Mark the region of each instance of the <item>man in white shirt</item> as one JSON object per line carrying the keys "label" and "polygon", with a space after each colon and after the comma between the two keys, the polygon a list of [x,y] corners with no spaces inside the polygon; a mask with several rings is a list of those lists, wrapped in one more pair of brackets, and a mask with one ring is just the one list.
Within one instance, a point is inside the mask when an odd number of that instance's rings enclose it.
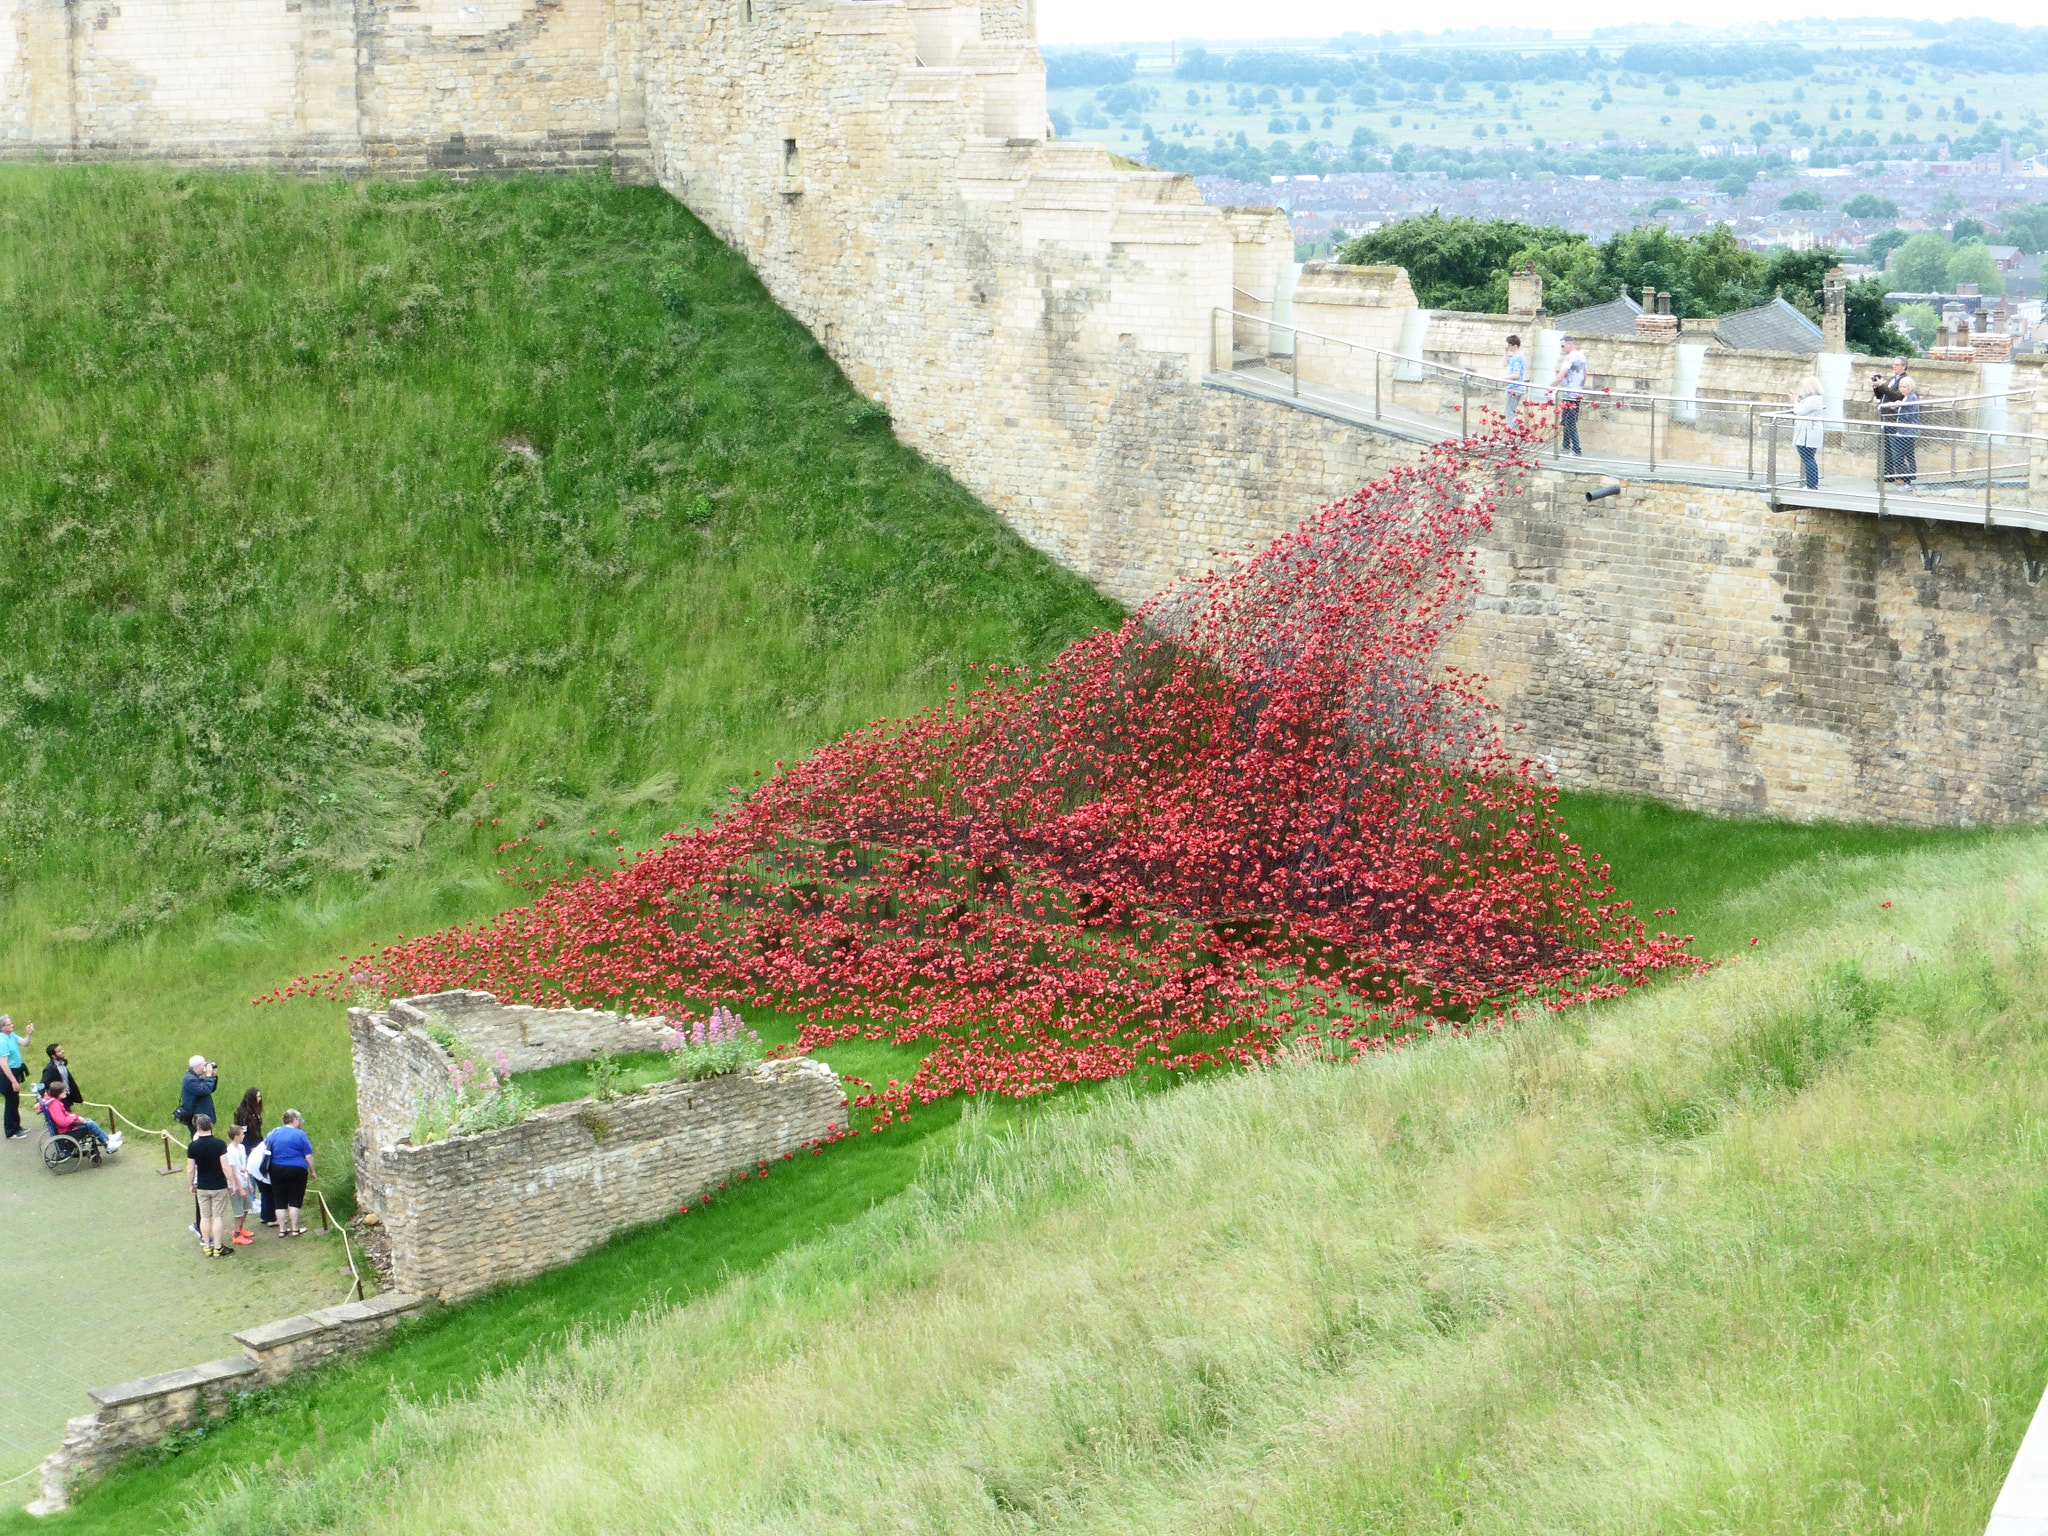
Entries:
{"label": "man in white shirt", "polygon": [[1572,338],[1564,337],[1561,341],[1561,364],[1552,386],[1558,389],[1561,408],[1562,452],[1577,456],[1583,456],[1579,438],[1579,414],[1587,367],[1585,356],[1578,351]]}

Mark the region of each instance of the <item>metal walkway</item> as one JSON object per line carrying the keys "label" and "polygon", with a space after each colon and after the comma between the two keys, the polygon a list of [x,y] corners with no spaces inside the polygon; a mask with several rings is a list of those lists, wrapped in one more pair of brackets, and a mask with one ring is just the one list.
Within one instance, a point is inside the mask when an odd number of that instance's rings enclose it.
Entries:
{"label": "metal walkway", "polygon": [[[1792,438],[1794,417],[1788,408],[1771,402],[1676,397],[1587,389],[1581,428],[1595,451],[1567,456],[1551,444],[1534,455],[1545,468],[1599,477],[1750,491],[1765,496],[1773,508],[1799,508],[2048,534],[2048,438],[1996,428],[1945,424],[1996,408],[1989,421],[2002,422],[2013,395],[1925,401],[1922,423],[1827,418],[1817,487],[1807,488]],[[1231,367],[1215,367],[1201,379],[1205,387],[1262,400],[1422,446],[1452,442],[1466,435],[1466,420],[1485,412],[1495,420],[1504,402],[1504,380],[1219,309],[1216,318],[1264,336],[1291,331],[1294,356],[1277,359],[1253,345],[1228,348]],[[1529,409],[1544,409],[1548,391],[1531,386],[1524,395]],[[1311,370],[1334,374],[1360,389],[1303,376]],[[1616,436],[1642,453],[1613,453]],[[1702,452],[1741,463],[1711,462],[1693,455]]]}

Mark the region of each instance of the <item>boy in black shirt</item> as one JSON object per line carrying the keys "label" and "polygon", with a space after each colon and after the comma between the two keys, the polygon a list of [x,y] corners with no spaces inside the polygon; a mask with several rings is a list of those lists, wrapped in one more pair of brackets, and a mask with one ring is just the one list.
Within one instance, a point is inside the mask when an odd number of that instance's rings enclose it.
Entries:
{"label": "boy in black shirt", "polygon": [[201,1243],[206,1256],[224,1258],[234,1256],[231,1240],[232,1208],[228,1176],[224,1164],[229,1149],[227,1143],[213,1134],[212,1116],[202,1113],[193,1117],[194,1137],[188,1147],[188,1182],[198,1206]]}

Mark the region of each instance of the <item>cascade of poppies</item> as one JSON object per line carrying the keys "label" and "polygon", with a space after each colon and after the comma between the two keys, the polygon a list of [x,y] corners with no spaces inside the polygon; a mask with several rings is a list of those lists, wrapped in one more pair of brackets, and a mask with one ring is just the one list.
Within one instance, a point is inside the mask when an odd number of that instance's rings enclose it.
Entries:
{"label": "cascade of poppies", "polygon": [[930,1047],[913,1079],[880,1095],[882,1115],[959,1090],[1023,1095],[1154,1065],[1256,1060],[1297,1033],[1358,1051],[1491,1017],[1528,998],[1556,1002],[1613,994],[1689,957],[1671,935],[1648,936],[1566,835],[1541,770],[1508,750],[1477,679],[1442,664],[1439,652],[1475,592],[1471,546],[1526,471],[1524,435],[1504,428],[1433,452],[1329,506],[1237,567],[1173,586],[1119,627],[1078,641],[1041,670],[991,670],[980,687],[914,718],[871,724],[767,780],[708,827],[678,832],[616,874],[563,881],[498,919],[397,944],[290,992],[370,983],[391,996],[473,986],[513,1001],[691,1015],[732,999],[796,1016],[804,1051],[859,1033]]}

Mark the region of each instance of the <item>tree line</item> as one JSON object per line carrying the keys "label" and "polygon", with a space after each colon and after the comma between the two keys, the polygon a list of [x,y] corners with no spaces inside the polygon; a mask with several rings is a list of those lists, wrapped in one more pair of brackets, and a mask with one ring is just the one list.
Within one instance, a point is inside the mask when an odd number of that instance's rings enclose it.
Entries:
{"label": "tree line", "polygon": [[[1602,243],[1567,228],[1504,219],[1482,220],[1432,211],[1356,237],[1342,247],[1338,258],[1348,264],[1390,264],[1405,267],[1420,304],[1430,309],[1505,313],[1509,272],[1533,263],[1544,279],[1545,307],[1558,315],[1650,288],[1671,294],[1673,313],[1686,318],[1714,317],[1782,297],[1816,322],[1822,317],[1822,279],[1843,258],[1836,250],[1780,251],[1768,256],[1741,247],[1725,224],[1688,237],[1651,224],[1618,233]],[[1849,345],[1864,353],[1905,353],[1914,348],[1890,321],[1883,276],[1849,284],[1846,320]]]}

